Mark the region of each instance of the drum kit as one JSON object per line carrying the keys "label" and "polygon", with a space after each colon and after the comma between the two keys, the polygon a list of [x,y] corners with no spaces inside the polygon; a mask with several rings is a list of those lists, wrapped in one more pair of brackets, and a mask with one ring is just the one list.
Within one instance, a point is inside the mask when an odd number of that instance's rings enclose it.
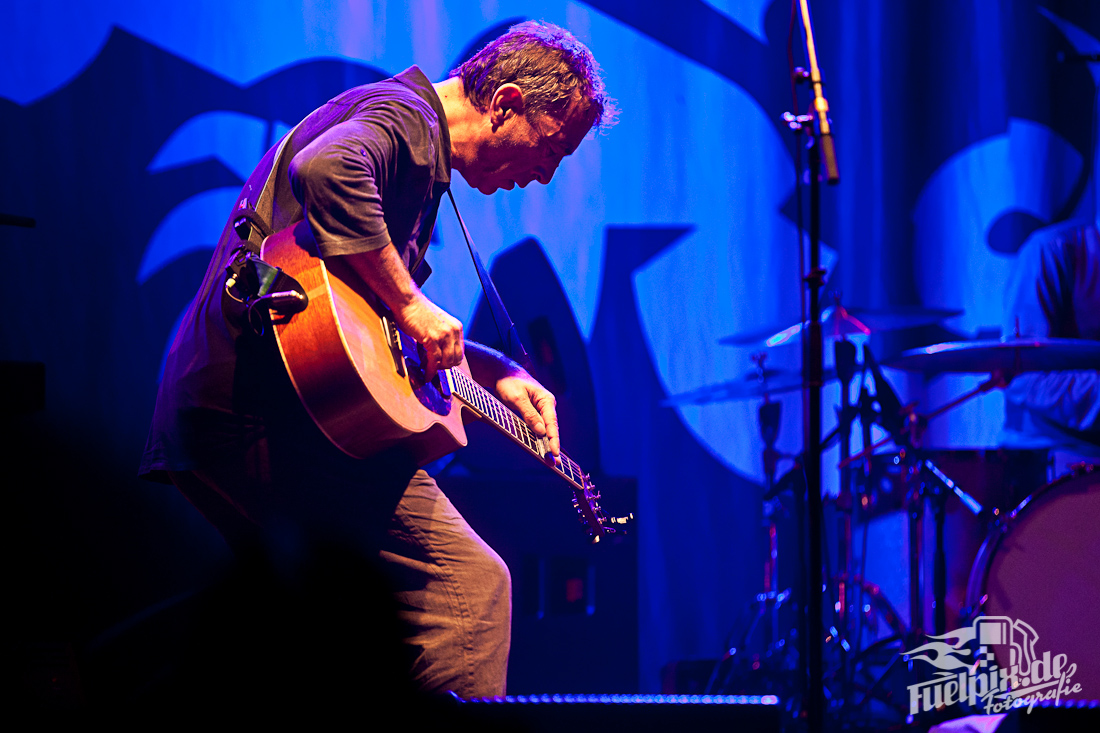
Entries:
{"label": "drum kit", "polygon": [[[986,616],[1023,620],[1041,639],[1037,649],[1066,654],[1079,666],[1076,679],[1090,699],[1100,698],[1100,622],[1100,548],[1100,470],[1082,462],[1051,482],[1047,450],[929,450],[921,442],[928,422],[975,397],[1003,387],[1021,373],[1100,369],[1100,341],[1024,338],[943,343],[907,351],[885,363],[892,368],[934,376],[957,373],[990,375],[975,388],[929,413],[918,413],[915,404],[903,404],[866,345],[861,363],[848,336],[934,324],[959,313],[945,310],[849,311],[838,304],[822,312],[822,332],[834,340],[835,365],[824,378],[842,384],[837,426],[821,443],[840,445],[839,492],[828,500],[827,524],[835,520],[836,537],[821,577],[828,578],[823,629],[826,653],[825,686],[831,716],[844,720],[877,715],[888,720],[904,719],[910,707],[905,688],[934,672],[930,665],[915,662],[904,653]],[[742,616],[710,678],[707,693],[758,691],[797,693],[799,621],[799,590],[781,590],[778,572],[781,516],[797,518],[792,534],[803,538],[802,502],[806,489],[799,458],[776,450],[781,406],[771,397],[803,389],[802,373],[766,368],[766,349],[754,355],[755,368],[740,378],[669,397],[665,405],[698,405],[730,400],[763,400],[758,411],[764,466],[763,522],[767,537],[764,590]],[[907,616],[896,611],[883,589],[897,578],[882,578],[882,586],[866,577],[869,529],[878,518],[890,516],[895,523],[893,542],[904,536]],[[796,341],[803,324],[728,337],[722,343],[774,347]],[[850,433],[857,419],[862,427],[863,451],[849,455]],[[860,369],[859,399],[850,403],[850,384]],[[995,659],[1005,668],[1019,659],[1006,657],[998,645]],[[791,458],[794,468],[777,478],[779,462]],[[805,566],[805,547],[799,548],[791,566]],[[887,435],[876,443],[871,440],[873,422]],[[856,549],[852,528],[862,529],[861,547]],[[931,574],[931,593],[925,592],[924,576]],[[931,509],[932,527],[925,526],[926,510]]]}

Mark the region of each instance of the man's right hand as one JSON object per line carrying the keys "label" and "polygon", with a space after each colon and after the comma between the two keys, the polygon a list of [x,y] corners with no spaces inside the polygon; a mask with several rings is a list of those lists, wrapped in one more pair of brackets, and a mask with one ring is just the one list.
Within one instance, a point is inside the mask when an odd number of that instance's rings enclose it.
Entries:
{"label": "man's right hand", "polygon": [[438,370],[457,366],[462,362],[464,354],[463,328],[461,323],[436,305],[420,292],[408,304],[394,312],[398,325],[424,348],[426,355],[424,367],[426,380],[431,380]]}
{"label": "man's right hand", "polygon": [[420,344],[426,353],[424,366],[426,380],[432,379],[438,370],[456,366],[463,361],[464,347],[462,324],[428,299],[415,284],[393,246],[387,245],[362,253],[340,257],[362,278],[365,283],[392,311],[399,327]]}

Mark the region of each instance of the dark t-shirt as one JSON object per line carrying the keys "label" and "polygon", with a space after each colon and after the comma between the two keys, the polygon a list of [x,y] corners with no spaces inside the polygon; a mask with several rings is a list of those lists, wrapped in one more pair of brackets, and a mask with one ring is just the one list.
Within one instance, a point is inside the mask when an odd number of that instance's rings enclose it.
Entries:
{"label": "dark t-shirt", "polygon": [[[349,90],[314,111],[263,158],[243,188],[235,209],[251,207],[276,232],[306,217],[322,257],[372,251],[392,241],[403,261],[423,280],[427,266],[421,264],[442,195],[450,184],[450,138],[443,107],[429,80],[413,66],[394,78]],[[240,242],[230,216],[197,295],[185,315],[168,356],[148,440],[138,473],[151,479],[166,480],[165,471],[189,471],[236,454],[266,434],[272,422],[306,423],[270,335],[256,337],[237,303],[224,294],[225,268]],[[299,429],[311,440],[321,434],[310,424],[302,424]],[[274,166],[271,189],[263,198],[261,194]]]}
{"label": "dark t-shirt", "polygon": [[[1093,223],[1064,222],[1035,232],[1021,248],[1013,275],[1006,289],[1003,332],[1007,336],[1100,340],[1100,231]],[[1100,455],[1100,371],[1090,370],[1019,374],[1005,389],[1005,424],[1001,439],[1002,445],[1015,448],[1062,448],[1086,455]]]}

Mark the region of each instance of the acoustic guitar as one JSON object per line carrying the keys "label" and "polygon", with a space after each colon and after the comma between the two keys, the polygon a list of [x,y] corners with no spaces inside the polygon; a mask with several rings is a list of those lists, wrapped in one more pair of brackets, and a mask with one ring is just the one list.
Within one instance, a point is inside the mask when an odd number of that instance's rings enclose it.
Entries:
{"label": "acoustic guitar", "polygon": [[300,222],[264,239],[260,258],[299,281],[309,302],[300,312],[282,316],[272,309],[272,322],[280,353],[300,400],[319,428],[342,451],[360,459],[399,444],[423,466],[468,444],[464,420],[484,419],[572,487],[572,503],[593,543],[616,530],[626,519],[608,518],[599,505],[599,495],[586,472],[563,452],[559,464],[551,467],[541,458],[549,451],[545,440],[537,436],[524,421],[472,378],[465,358],[460,366],[440,371],[431,381],[424,380],[423,349],[397,327],[392,315],[348,266],[321,260],[307,222]]}

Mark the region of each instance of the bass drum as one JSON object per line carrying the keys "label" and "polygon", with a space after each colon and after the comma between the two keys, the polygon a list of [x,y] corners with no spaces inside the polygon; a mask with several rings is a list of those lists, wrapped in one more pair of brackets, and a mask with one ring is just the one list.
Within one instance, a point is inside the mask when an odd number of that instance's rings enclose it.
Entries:
{"label": "bass drum", "polygon": [[[1066,654],[1068,664],[1078,665],[1071,682],[1081,684],[1080,692],[1068,699],[1100,699],[1100,515],[1100,470],[1090,465],[1078,465],[1068,474],[1040,489],[1017,505],[1001,526],[993,530],[981,548],[970,576],[967,595],[969,607],[975,615],[1008,617],[1025,623],[1036,631],[1034,650],[1036,656]],[[1004,668],[1012,664],[1010,645],[998,644],[992,646],[998,665]]]}

